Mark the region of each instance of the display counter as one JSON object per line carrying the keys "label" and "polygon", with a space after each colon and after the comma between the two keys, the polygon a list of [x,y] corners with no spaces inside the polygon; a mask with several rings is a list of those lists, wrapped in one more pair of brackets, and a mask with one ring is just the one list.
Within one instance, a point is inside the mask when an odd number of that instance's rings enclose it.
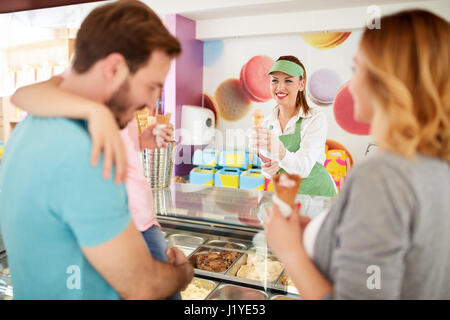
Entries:
{"label": "display counter", "polygon": [[[184,299],[227,299],[234,300],[245,299],[249,300],[270,299],[298,299],[302,296],[291,283],[281,263],[271,253],[266,243],[262,224],[265,209],[270,205],[273,193],[269,192],[175,183],[168,188],[153,191],[155,212],[162,227],[169,247],[174,246],[180,248],[194,267],[195,277],[186,291],[181,293]],[[299,194],[296,200],[302,203],[300,213],[312,218],[330,207],[333,199],[326,197],[313,197]]]}
{"label": "display counter", "polygon": [[[272,192],[258,191],[175,183],[168,188],[154,191],[154,207],[168,245],[180,248],[194,266],[195,276],[192,282],[182,294],[184,299],[239,300],[300,299],[301,295],[289,281],[281,264],[271,253],[266,243],[262,224],[264,211],[271,203]],[[300,213],[313,218],[323,210],[331,206],[333,198],[298,195],[296,200],[302,203]],[[6,252],[0,252],[0,299],[12,299],[13,291],[11,284]]]}

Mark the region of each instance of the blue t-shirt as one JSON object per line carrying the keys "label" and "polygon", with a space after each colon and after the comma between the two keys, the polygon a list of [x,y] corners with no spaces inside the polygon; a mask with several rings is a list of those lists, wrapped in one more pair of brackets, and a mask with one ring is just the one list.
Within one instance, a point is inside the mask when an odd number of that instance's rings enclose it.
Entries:
{"label": "blue t-shirt", "polygon": [[91,143],[86,122],[59,118],[42,118],[27,116],[14,130],[7,144],[0,170],[0,225],[7,253],[15,299],[119,299],[117,292],[108,284],[86,259],[80,248],[100,245],[118,236],[130,223],[126,190],[124,184],[116,185],[111,177],[110,181],[102,178],[102,159],[96,167],[90,166]]}

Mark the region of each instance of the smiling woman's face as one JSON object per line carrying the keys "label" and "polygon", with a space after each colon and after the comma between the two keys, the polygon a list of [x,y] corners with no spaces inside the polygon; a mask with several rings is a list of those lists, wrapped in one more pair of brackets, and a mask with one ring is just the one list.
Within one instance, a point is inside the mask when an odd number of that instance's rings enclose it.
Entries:
{"label": "smiling woman's face", "polygon": [[273,98],[279,105],[286,106],[295,106],[297,96],[298,92],[304,90],[304,80],[300,80],[300,77],[293,77],[283,72],[279,72],[277,71],[270,74],[270,83],[271,93]]}
{"label": "smiling woman's face", "polygon": [[369,103],[369,94],[367,84],[367,70],[364,64],[364,57],[360,48],[354,58],[354,71],[353,76],[350,82],[349,89],[350,92],[354,101],[354,119],[360,122],[370,123],[373,117],[373,111]]}

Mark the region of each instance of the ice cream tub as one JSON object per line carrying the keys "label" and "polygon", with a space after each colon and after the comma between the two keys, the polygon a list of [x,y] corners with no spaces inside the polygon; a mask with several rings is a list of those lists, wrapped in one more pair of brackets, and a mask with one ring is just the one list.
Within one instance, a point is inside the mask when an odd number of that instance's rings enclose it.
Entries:
{"label": "ice cream tub", "polygon": [[279,278],[277,282],[277,286],[282,289],[289,293],[294,294],[299,294],[299,293],[297,289],[292,281],[288,276],[286,272],[284,271]]}
{"label": "ice cream tub", "polygon": [[196,167],[191,170],[189,174],[189,183],[193,184],[202,185],[206,185],[213,186],[214,184],[214,176],[216,172],[216,169],[212,168],[208,168]]}
{"label": "ice cream tub", "polygon": [[235,188],[239,188],[239,180],[241,172],[241,170],[237,168],[224,168],[217,171],[214,175],[214,186],[224,187]]}
{"label": "ice cream tub", "polygon": [[262,174],[261,170],[259,169],[251,169],[241,173],[240,177],[239,186],[242,189],[256,190],[260,190],[264,191],[265,185],[265,178]]}
{"label": "ice cream tub", "polygon": [[214,168],[217,166],[219,153],[221,152],[219,150],[211,149],[205,149],[203,150],[199,149],[194,152],[193,159],[193,164],[197,166],[204,167],[209,167]]}
{"label": "ice cream tub", "polygon": [[268,300],[268,296],[265,292],[258,290],[240,286],[228,284],[221,284],[209,295],[208,300]]}
{"label": "ice cream tub", "polygon": [[182,234],[172,234],[168,236],[168,246],[171,247],[176,247],[180,249],[185,255],[186,256],[188,256],[198,248],[205,241],[204,238],[200,237]]}
{"label": "ice cream tub", "polygon": [[251,250],[242,256],[232,267],[228,272],[228,274],[238,277],[253,280],[257,283],[266,282],[274,284],[279,280],[280,276],[283,272],[283,266],[275,257],[271,255],[265,256],[258,254],[253,250]]}
{"label": "ice cream tub", "polygon": [[243,170],[247,170],[251,168],[252,164],[252,161],[250,161],[250,156],[248,152],[244,151],[230,151],[224,150],[226,151],[222,151],[219,155],[218,162],[219,166],[223,167],[236,168]]}
{"label": "ice cream tub", "polygon": [[218,282],[213,281],[199,278],[198,277],[194,277],[185,290],[180,292],[183,300],[205,300],[210,294],[218,285]]}
{"label": "ice cream tub", "polygon": [[189,260],[195,269],[221,274],[225,274],[228,269],[242,256],[243,252],[247,250],[247,247],[243,244],[228,241],[216,240],[211,240],[192,253]]}

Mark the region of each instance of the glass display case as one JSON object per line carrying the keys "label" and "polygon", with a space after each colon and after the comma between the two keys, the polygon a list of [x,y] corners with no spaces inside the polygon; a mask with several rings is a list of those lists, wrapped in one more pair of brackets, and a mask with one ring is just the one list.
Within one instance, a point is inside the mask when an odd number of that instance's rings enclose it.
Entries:
{"label": "glass display case", "polygon": [[0,254],[0,300],[11,300],[13,296],[13,290],[11,284],[10,274],[7,260],[6,253],[4,252]]}
{"label": "glass display case", "polygon": [[[300,299],[301,296],[285,273],[283,266],[270,251],[266,244],[263,226],[263,217],[265,209],[270,205],[273,193],[269,192],[176,183],[172,183],[170,187],[165,189],[153,190],[154,208],[169,247],[175,246],[181,249],[194,267],[195,276],[188,288],[182,292],[183,299],[198,300],[204,299],[217,300],[279,300]],[[313,197],[299,194],[296,200],[302,203],[300,213],[312,218],[330,207],[333,199],[326,197]],[[13,294],[6,253],[0,241],[0,300],[12,299]]]}
{"label": "glass display case", "polygon": [[[173,183],[168,189],[153,190],[154,200],[154,207],[169,247],[174,246],[182,250],[194,267],[195,276],[189,287],[182,293],[183,299],[226,299],[233,300],[300,299],[301,296],[285,273],[283,266],[270,251],[266,243],[263,226],[265,209],[272,203],[272,192],[248,190],[177,183]],[[300,213],[313,218],[323,210],[327,210],[334,199],[326,197],[313,197],[305,195],[298,195],[296,200],[302,203]]]}

